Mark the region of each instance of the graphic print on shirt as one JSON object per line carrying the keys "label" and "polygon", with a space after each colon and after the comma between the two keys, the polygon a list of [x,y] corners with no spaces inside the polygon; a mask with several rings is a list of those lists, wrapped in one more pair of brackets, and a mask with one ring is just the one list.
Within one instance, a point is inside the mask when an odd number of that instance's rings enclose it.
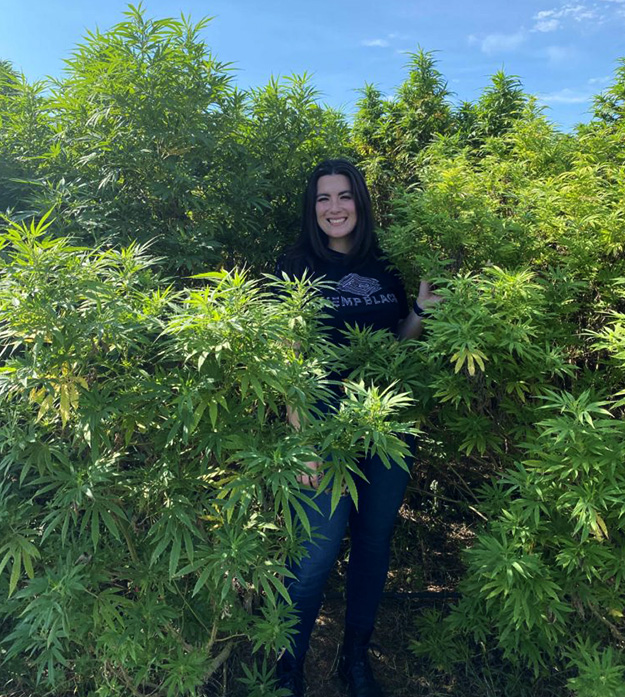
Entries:
{"label": "graphic print on shirt", "polygon": [[337,289],[342,293],[346,291],[352,294],[367,297],[380,290],[382,287],[378,280],[374,278],[363,277],[355,273],[351,273],[341,279],[340,283],[337,285]]}
{"label": "graphic print on shirt", "polygon": [[[339,296],[330,296],[329,298],[336,307],[352,307],[378,305],[388,303],[398,303],[397,298],[394,293],[380,293],[384,289],[378,279],[374,278],[361,276],[355,273],[350,273],[342,278],[335,288],[339,291]],[[358,297],[349,297],[349,295],[356,296]]]}

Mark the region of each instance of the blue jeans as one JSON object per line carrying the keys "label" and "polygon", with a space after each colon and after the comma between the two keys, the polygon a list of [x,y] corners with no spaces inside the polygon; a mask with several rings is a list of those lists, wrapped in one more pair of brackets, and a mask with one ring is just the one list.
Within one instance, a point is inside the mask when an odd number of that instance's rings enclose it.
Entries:
{"label": "blue jeans", "polygon": [[330,515],[331,494],[324,492],[315,497],[320,513],[306,507],[312,530],[324,538],[315,537],[304,544],[308,556],[289,568],[297,576],[287,584],[291,599],[299,617],[293,651],[296,659],[302,659],[308,648],[310,635],[321,605],[325,582],[336,560],[348,523],[350,528],[351,546],[347,575],[347,594],[346,625],[365,633],[372,631],[376,614],[382,595],[388,571],[392,530],[410,475],[395,463],[388,470],[377,456],[360,462],[359,464],[369,483],[356,476],[359,504],[357,511],[350,496],[342,496],[334,513]]}

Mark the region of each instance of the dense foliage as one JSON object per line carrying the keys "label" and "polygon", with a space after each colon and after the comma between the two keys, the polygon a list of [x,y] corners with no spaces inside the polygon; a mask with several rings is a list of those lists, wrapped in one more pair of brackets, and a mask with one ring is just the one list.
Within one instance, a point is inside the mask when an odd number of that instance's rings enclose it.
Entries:
{"label": "dense foliage", "polygon": [[[279,297],[238,272],[210,272],[203,287],[176,292],[157,284],[152,261],[138,245],[119,251],[72,247],[65,239],[46,236],[44,222],[37,227],[11,226],[2,238],[3,272],[0,287],[1,341],[10,356],[1,369],[2,474],[1,610],[6,631],[5,668],[13,675],[12,686],[28,692],[32,667],[35,682],[82,694],[136,694],[155,689],[170,695],[191,691],[208,680],[230,654],[237,637],[248,637],[255,650],[278,651],[288,643],[291,611],[283,581],[287,556],[297,556],[299,536],[311,533],[306,518],[307,499],[294,482],[311,457],[328,455],[328,493],[336,502],[344,489],[352,490],[354,458],[369,449],[401,462],[406,447],[396,434],[410,429],[394,417],[407,398],[354,385],[333,419],[312,419],[314,404],[329,393],[319,364],[325,347],[315,328],[320,305],[306,282],[282,285]],[[283,414],[287,402],[309,418],[299,433],[289,428]],[[249,681],[261,691],[269,678],[262,670]],[[305,527],[294,526],[292,510]]]}
{"label": "dense foliage", "polygon": [[[5,686],[21,694],[193,694],[246,641],[255,653],[240,673],[248,695],[271,694],[271,657],[288,642],[291,615],[283,583],[286,560],[309,531],[295,478],[313,452],[328,457],[327,495],[353,493],[353,459],[363,448],[379,450],[396,467],[407,449],[399,434],[420,427],[422,468],[436,470],[461,509],[478,512],[477,537],[467,556],[461,600],[449,613],[424,613],[412,648],[441,671],[463,669],[489,646],[506,668],[500,688],[510,695],[532,694],[541,680],[580,697],[625,695],[624,470],[625,282],[625,73],[621,62],[611,87],[596,99],[593,119],[570,135],[557,132],[516,78],[498,72],[477,102],[454,105],[432,55],[420,49],[410,59],[407,78],[390,100],[366,85],[351,128],[342,114],[320,105],[307,77],[294,77],[243,93],[234,87],[229,67],[214,59],[200,37],[206,22],[151,20],[131,7],[124,22],[104,33],[90,33],[69,60],[64,76],[51,84],[30,84],[5,61],[0,62],[0,206],[8,214],[0,242],[0,469],[0,620],[4,637],[1,672]],[[382,242],[413,292],[422,276],[433,278],[446,301],[427,316],[424,341],[399,343],[385,333],[355,329],[342,349],[328,348],[316,323],[323,307],[310,284],[261,277],[297,230],[300,192],[307,173],[320,158],[333,155],[349,155],[362,166],[372,187]],[[353,370],[339,410],[324,419],[313,407],[328,389],[327,371],[339,364]],[[298,433],[284,423],[286,403],[309,415]]]}
{"label": "dense foliage", "polygon": [[622,573],[624,480],[620,345],[625,264],[623,258],[623,125],[597,119],[574,137],[558,134],[529,101],[519,119],[497,138],[487,138],[480,146],[467,145],[461,133],[443,136],[422,153],[419,187],[396,198],[394,222],[384,239],[408,278],[415,279],[424,272],[436,275],[447,301],[429,322],[427,384],[432,393],[429,433],[439,450],[443,446],[448,464],[477,468],[481,476],[502,471],[479,489],[478,508],[488,521],[469,552],[461,602],[436,630],[431,616],[425,618],[415,650],[447,668],[467,662],[467,645],[498,647],[511,664],[526,664],[537,676],[549,674],[556,667],[576,695],[610,695],[625,694],[622,621],[623,596]]}
{"label": "dense foliage", "polygon": [[[322,157],[348,153],[346,120],[338,112],[320,107],[306,77],[275,81],[246,95],[233,87],[230,67],[213,58],[200,36],[208,21],[193,24],[185,19],[148,20],[140,10],[130,9],[126,20],[107,32],[89,34],[67,62],[65,75],[44,89],[44,84],[29,85],[6,66],[0,67],[2,151],[7,168],[0,170],[0,181],[8,194],[0,203],[22,214],[54,208],[63,215],[58,228],[88,244],[122,244],[151,241],[153,253],[164,257],[172,274],[196,272],[225,258],[229,263],[272,261],[297,227],[299,201],[293,194],[301,190],[311,165]],[[16,179],[31,179],[32,185],[15,198]]]}

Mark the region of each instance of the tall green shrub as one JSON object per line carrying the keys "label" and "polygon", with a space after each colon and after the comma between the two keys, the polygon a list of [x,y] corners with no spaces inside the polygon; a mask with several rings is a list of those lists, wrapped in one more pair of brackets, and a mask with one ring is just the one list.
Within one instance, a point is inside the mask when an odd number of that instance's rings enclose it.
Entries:
{"label": "tall green shrub", "polygon": [[127,20],[104,32],[91,32],[66,63],[65,77],[55,82],[50,105],[55,114],[57,148],[47,163],[50,201],[63,207],[67,222],[78,228],[84,241],[92,243],[156,240],[153,251],[168,256],[173,270],[185,272],[200,270],[216,258],[215,237],[229,221],[222,214],[235,196],[234,186],[242,187],[242,223],[251,201],[244,197],[246,164],[234,141],[241,103],[232,87],[228,66],[213,58],[200,36],[209,20],[193,24],[186,19],[146,19],[142,10],[131,7],[126,13]]}
{"label": "tall green shrub", "polygon": [[30,84],[23,75],[18,74],[8,61],[0,61],[0,212],[28,209],[30,188],[25,182],[29,180],[38,180],[41,159],[52,146],[53,129],[48,105],[44,96],[45,83],[41,82]]}
{"label": "tall green shrub", "polygon": [[[441,139],[423,153],[422,185],[397,200],[395,225],[385,233],[385,244],[414,289],[420,275],[434,276],[446,302],[431,313],[428,323],[426,385],[433,398],[426,431],[438,448],[443,448],[450,466],[449,481],[458,471],[482,484],[475,505],[486,522],[466,557],[467,573],[460,586],[464,597],[438,629],[433,615],[426,615],[415,650],[448,669],[467,662],[467,646],[489,646],[514,668],[533,670],[534,678],[558,675],[557,683],[584,697],[622,694],[623,686],[621,563],[622,559],[621,510],[624,497],[621,414],[622,367],[606,357],[605,351],[619,352],[622,295],[622,153],[614,145],[623,134],[611,124],[582,130],[578,139],[560,135],[529,105],[523,118],[472,150],[454,139]],[[589,337],[601,337],[593,347]]]}

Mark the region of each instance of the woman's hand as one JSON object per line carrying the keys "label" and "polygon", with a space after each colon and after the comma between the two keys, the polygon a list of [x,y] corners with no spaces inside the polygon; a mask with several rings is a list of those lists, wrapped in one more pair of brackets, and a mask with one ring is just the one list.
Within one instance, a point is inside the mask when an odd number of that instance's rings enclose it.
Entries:
{"label": "woman's hand", "polygon": [[316,470],[323,464],[319,461],[307,461],[306,464],[310,471],[310,474],[301,474],[296,477],[297,481],[303,485],[313,487],[311,488],[317,489],[319,485],[320,475],[316,473]]}
{"label": "woman's hand", "polygon": [[[323,464],[319,461],[309,461],[305,463],[311,473],[298,474],[296,478],[299,483],[305,486],[309,486],[317,490],[321,476],[315,472]],[[296,431],[301,429],[299,413],[289,405],[287,405],[287,419]]]}
{"label": "woman's hand", "polygon": [[444,300],[444,298],[433,293],[431,287],[430,282],[426,280],[421,280],[420,283],[419,292],[417,298],[417,304],[421,309],[425,309],[431,307]]}
{"label": "woman's hand", "polygon": [[416,305],[420,310],[418,315],[414,308],[407,316],[398,329],[398,337],[401,339],[416,339],[421,335],[422,329],[423,317],[421,311],[431,307],[444,300],[444,298],[433,293],[431,287],[430,282],[426,280],[421,280]]}

